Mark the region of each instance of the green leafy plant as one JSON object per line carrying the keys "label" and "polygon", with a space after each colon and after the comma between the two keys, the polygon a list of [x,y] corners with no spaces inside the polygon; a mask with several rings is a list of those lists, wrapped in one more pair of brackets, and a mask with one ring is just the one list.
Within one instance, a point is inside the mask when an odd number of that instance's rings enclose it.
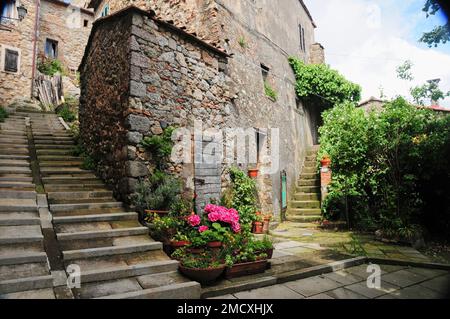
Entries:
{"label": "green leafy plant", "polygon": [[136,206],[142,210],[148,209],[155,210],[169,210],[177,206],[182,199],[181,195],[182,193],[182,186],[179,179],[161,171],[155,171],[150,177],[139,181],[136,187],[136,191],[133,199]]}
{"label": "green leafy plant", "polygon": [[174,241],[189,241],[189,237],[185,234],[184,234],[179,231],[172,237],[173,242]]}
{"label": "green leafy plant", "polygon": [[274,100],[275,102],[278,98],[278,94],[271,86],[267,81],[264,81],[264,87],[266,96]]}
{"label": "green leafy plant", "polygon": [[68,106],[63,106],[65,107],[60,108],[59,112],[58,110],[58,115],[64,119],[64,121],[68,122],[72,122],[76,120],[77,118],[76,114],[72,111],[70,110]]}
{"label": "green leafy plant", "polygon": [[296,92],[299,98],[303,100],[326,109],[332,107],[337,104],[345,102],[358,102],[361,97],[361,87],[347,80],[340,74],[326,65],[322,64],[306,64],[296,57],[290,57],[289,61],[294,71],[296,79]]}
{"label": "green leafy plant", "polygon": [[245,49],[248,45],[246,40],[244,36],[240,36],[238,40],[239,45],[243,48]]}
{"label": "green leafy plant", "polygon": [[258,197],[256,185],[255,181],[249,177],[248,177],[246,173],[236,167],[232,167],[230,170],[230,176],[232,184],[232,190],[233,196],[232,203],[232,207],[238,211],[240,216],[240,221],[242,228],[244,232],[250,232],[252,227],[253,222],[257,220],[256,211],[258,211]]}
{"label": "green leafy plant", "polygon": [[0,122],[4,122],[7,117],[9,116],[7,111],[1,106],[0,107]]}
{"label": "green leafy plant", "polygon": [[155,135],[148,137],[144,138],[141,144],[147,150],[151,153],[154,159],[158,169],[163,169],[165,165],[168,161],[172,151],[173,146],[172,135],[175,129],[174,127],[169,126],[164,130],[162,135]]}
{"label": "green leafy plant", "polygon": [[195,248],[200,248],[204,247],[207,243],[207,242],[203,236],[197,231],[196,231],[188,237],[191,243],[190,247]]}
{"label": "green leafy plant", "polygon": [[57,60],[58,59],[53,59],[42,56],[41,56],[39,60],[37,65],[37,69],[42,73],[49,76],[52,76],[58,73],[62,75],[66,74],[65,68],[61,61]]}

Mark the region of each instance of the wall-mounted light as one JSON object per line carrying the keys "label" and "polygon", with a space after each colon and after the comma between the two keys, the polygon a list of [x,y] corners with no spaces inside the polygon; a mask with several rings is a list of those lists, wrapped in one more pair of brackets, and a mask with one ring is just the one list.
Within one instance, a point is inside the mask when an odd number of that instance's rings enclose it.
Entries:
{"label": "wall-mounted light", "polygon": [[22,3],[17,9],[19,20],[22,21],[25,17],[27,13],[27,10],[23,5]]}

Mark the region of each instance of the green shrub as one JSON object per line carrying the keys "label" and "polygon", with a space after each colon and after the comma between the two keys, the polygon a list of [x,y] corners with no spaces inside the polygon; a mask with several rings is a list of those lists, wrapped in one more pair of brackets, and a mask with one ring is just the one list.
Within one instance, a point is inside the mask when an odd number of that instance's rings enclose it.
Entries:
{"label": "green shrub", "polygon": [[7,117],[9,116],[7,112],[4,108],[0,106],[0,122],[4,122]]}
{"label": "green shrub", "polygon": [[65,75],[66,73],[65,69],[61,61],[54,59],[43,57],[41,57],[37,65],[38,70],[42,73],[49,76],[52,76],[58,73],[62,75]]}
{"label": "green shrub", "polygon": [[64,119],[64,121],[69,122],[69,123],[74,121],[77,119],[77,115],[66,105],[65,105],[58,110],[58,115]]}
{"label": "green shrub", "polygon": [[134,197],[134,204],[141,210],[149,209],[154,210],[169,210],[180,201],[181,201],[182,187],[180,180],[161,171],[155,171],[149,178],[139,181],[136,187],[136,191]]}
{"label": "green shrub", "polygon": [[432,213],[437,224],[441,225],[441,234],[448,234],[450,222],[450,215],[447,208],[441,203],[448,202],[449,186],[447,173],[449,164],[450,134],[449,116],[440,117],[431,111],[420,109],[408,104],[404,99],[399,98],[385,105],[381,113],[371,113],[367,115],[360,109],[349,103],[339,105],[323,113],[324,124],[320,129],[320,143],[319,160],[326,153],[332,160],[333,177],[328,196],[323,204],[323,213],[327,219],[349,218],[351,225],[367,230],[381,229],[384,233],[397,234],[407,238],[420,229],[419,225],[430,225],[429,217]]}
{"label": "green shrub", "polygon": [[169,160],[172,150],[173,146],[172,135],[175,129],[174,127],[167,127],[164,131],[162,135],[155,135],[148,137],[144,138],[141,144],[147,150],[151,153],[155,161],[155,163],[159,169],[163,168]]}

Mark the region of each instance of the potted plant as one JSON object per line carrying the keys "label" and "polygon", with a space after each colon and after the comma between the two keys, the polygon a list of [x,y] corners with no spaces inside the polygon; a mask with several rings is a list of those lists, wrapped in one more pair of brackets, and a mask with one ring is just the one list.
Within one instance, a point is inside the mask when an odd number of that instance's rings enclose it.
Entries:
{"label": "potted plant", "polygon": [[190,236],[190,244],[188,248],[187,249],[188,252],[192,254],[201,254],[205,251],[205,247],[207,243],[203,237],[199,235],[193,235],[195,236]]}
{"label": "potted plant", "polygon": [[206,230],[201,233],[201,237],[207,242],[207,246],[211,248],[218,248],[222,247],[224,236],[218,231],[214,229],[210,229]]}
{"label": "potted plant", "polygon": [[268,234],[270,229],[270,222],[272,219],[272,215],[270,214],[265,214],[263,218],[263,233]]}
{"label": "potted plant", "polygon": [[179,271],[186,276],[191,279],[201,283],[202,284],[210,284],[215,282],[223,273],[225,269],[226,265],[222,262],[220,260],[216,260],[212,255],[206,253],[201,255],[188,255],[180,260]]}
{"label": "potted plant", "polygon": [[270,238],[269,236],[265,235],[262,240],[257,240],[252,242],[251,244],[256,253],[261,254],[265,254],[267,257],[267,259],[271,259],[273,255],[274,247],[273,242]]}
{"label": "potted plant", "polygon": [[181,233],[182,232],[177,232],[177,233],[172,239],[170,242],[172,247],[175,249],[181,248],[184,247],[189,246],[191,243],[186,235]]}
{"label": "potted plant", "polygon": [[230,279],[239,277],[244,276],[257,274],[265,272],[267,265],[267,255],[264,253],[255,252],[252,247],[246,247],[233,256],[227,256],[225,260],[227,267],[225,271],[225,278]]}
{"label": "potted plant", "polygon": [[329,167],[331,164],[331,159],[329,155],[325,154],[322,158],[322,160],[320,162],[322,167]]}
{"label": "potted plant", "polygon": [[255,167],[253,168],[248,168],[248,176],[251,178],[257,178],[259,173],[259,169]]}
{"label": "potted plant", "polygon": [[263,227],[262,216],[261,212],[256,212],[256,218],[254,222],[253,223],[253,233],[258,234],[262,234],[263,232]]}

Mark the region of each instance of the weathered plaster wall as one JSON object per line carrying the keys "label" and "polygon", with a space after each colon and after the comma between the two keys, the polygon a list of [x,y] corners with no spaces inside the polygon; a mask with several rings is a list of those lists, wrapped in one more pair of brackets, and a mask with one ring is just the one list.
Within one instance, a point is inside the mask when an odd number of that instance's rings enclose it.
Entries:
{"label": "weathered plaster wall", "polygon": [[[47,38],[58,41],[58,59],[71,71],[77,70],[80,63],[87,43],[94,18],[93,14],[90,14],[80,10],[80,8],[62,3],[58,1],[41,1],[41,11],[39,32],[38,53],[43,55]],[[84,26],[84,20],[88,21],[87,27]]]}
{"label": "weathered plaster wall", "polygon": [[[32,63],[33,41],[32,43],[36,11],[35,1],[31,0],[21,0],[21,2],[28,10],[26,17],[21,21],[12,21],[6,25],[11,26],[11,31],[0,30],[0,45],[3,52],[3,46],[7,46],[19,49],[21,53],[19,70],[18,74],[5,72],[0,69],[0,103],[5,105],[11,102],[17,97],[22,97],[24,93],[28,98],[31,94]],[[4,60],[3,54],[0,58]]]}
{"label": "weathered plaster wall", "polygon": [[[225,64],[224,58],[165,26],[134,10],[130,10],[120,16],[101,20],[98,28],[94,28],[81,70],[82,88],[82,96],[80,109],[81,129],[83,139],[96,158],[103,159],[100,166],[104,178],[116,186],[116,191],[123,195],[123,199],[128,200],[127,195],[132,193],[138,180],[150,174],[154,166],[151,155],[142,148],[140,144],[144,137],[162,134],[164,128],[170,125],[189,129],[193,133],[194,120],[199,120],[211,127],[219,129],[234,125],[233,108],[229,94],[229,78],[220,70]],[[183,164],[171,164],[168,170],[184,178],[186,191],[194,192],[194,179],[204,168],[203,177],[208,172],[209,168],[196,167],[196,173],[192,162]],[[196,189],[200,197],[221,188],[221,179],[208,182]],[[106,67],[105,62],[116,61],[116,55],[118,59],[118,68],[125,69],[122,63],[127,63],[129,72],[116,74],[110,67]],[[124,38],[117,39],[113,31],[107,33],[103,30],[118,30],[114,27],[118,20]],[[125,94],[118,96],[116,92],[128,92],[129,99]],[[124,58],[128,51],[128,61]],[[125,80],[130,86],[126,89]],[[114,112],[114,116],[106,115]],[[102,46],[102,53],[98,52]]]}

